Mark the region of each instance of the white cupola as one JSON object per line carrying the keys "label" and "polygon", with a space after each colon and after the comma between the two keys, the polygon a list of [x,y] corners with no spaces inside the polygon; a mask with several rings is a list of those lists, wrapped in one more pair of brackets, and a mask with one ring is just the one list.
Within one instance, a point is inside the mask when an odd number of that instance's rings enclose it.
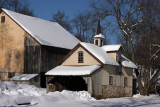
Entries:
{"label": "white cupola", "polygon": [[100,47],[104,45],[105,36],[101,34],[100,20],[101,19],[98,19],[97,32],[97,36],[96,34],[93,38],[94,40],[94,44]]}

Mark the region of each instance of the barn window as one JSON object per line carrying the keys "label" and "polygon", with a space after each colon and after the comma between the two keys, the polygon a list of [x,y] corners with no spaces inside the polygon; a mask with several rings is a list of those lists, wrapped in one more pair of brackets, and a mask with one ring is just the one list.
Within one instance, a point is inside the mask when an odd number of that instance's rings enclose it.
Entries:
{"label": "barn window", "polygon": [[5,21],[5,16],[1,16],[1,23],[4,23]]}
{"label": "barn window", "polygon": [[83,52],[81,51],[79,52],[78,53],[78,63],[83,63]]}
{"label": "barn window", "polygon": [[13,78],[11,77],[15,76],[15,72],[9,72],[8,74],[8,78]]}
{"label": "barn window", "polygon": [[109,76],[109,85],[113,85],[113,76]]}
{"label": "barn window", "polygon": [[95,40],[95,45],[99,46],[98,45],[98,40]]}
{"label": "barn window", "polygon": [[124,78],[124,86],[127,86],[127,78]]}

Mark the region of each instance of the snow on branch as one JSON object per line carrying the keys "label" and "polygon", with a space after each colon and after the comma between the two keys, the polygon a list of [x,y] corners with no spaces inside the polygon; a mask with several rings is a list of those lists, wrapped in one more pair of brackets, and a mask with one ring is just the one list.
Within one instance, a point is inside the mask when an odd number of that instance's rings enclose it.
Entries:
{"label": "snow on branch", "polygon": [[124,26],[126,26],[125,22],[121,19],[120,19]]}
{"label": "snow on branch", "polygon": [[131,28],[133,28],[143,21],[143,20],[140,21],[132,25]]}
{"label": "snow on branch", "polygon": [[158,70],[154,70],[154,73],[151,75],[150,80],[152,79]]}
{"label": "snow on branch", "polygon": [[133,30],[132,29],[129,33],[131,34]]}
{"label": "snow on branch", "polygon": [[121,30],[127,35],[128,35],[126,31],[123,29]]}
{"label": "snow on branch", "polygon": [[152,44],[153,46],[158,47],[160,48],[160,45],[156,44]]}
{"label": "snow on branch", "polygon": [[158,47],[159,49],[154,53],[150,59],[151,61],[153,57],[154,57],[153,61],[154,60],[159,57],[156,55],[160,50],[160,45],[156,44],[152,44],[152,46]]}
{"label": "snow on branch", "polygon": [[160,51],[160,47],[152,56],[150,59],[151,61],[153,57],[155,57],[154,59],[155,60],[155,58],[156,58],[159,56],[156,57],[156,56],[156,54]]}

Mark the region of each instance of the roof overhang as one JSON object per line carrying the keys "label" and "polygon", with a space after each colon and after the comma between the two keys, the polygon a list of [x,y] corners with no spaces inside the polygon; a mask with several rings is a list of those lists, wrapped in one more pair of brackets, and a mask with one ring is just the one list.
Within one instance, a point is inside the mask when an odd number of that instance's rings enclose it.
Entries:
{"label": "roof overhang", "polygon": [[49,71],[44,75],[48,76],[86,76],[90,75],[95,71],[101,67],[97,65],[90,65],[88,66],[58,66],[53,69]]}
{"label": "roof overhang", "polygon": [[31,79],[36,77],[37,76],[39,75],[37,74],[21,74],[17,75],[11,78],[11,80],[16,81],[27,81],[31,80]]}

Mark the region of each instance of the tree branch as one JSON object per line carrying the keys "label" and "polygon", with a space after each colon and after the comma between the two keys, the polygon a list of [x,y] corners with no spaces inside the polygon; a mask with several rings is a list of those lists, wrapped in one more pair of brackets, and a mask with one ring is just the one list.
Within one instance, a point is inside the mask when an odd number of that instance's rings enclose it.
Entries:
{"label": "tree branch", "polygon": [[127,25],[130,17],[130,13],[131,11],[135,0],[132,0],[131,5],[130,3],[130,8],[125,17],[126,23]]}

